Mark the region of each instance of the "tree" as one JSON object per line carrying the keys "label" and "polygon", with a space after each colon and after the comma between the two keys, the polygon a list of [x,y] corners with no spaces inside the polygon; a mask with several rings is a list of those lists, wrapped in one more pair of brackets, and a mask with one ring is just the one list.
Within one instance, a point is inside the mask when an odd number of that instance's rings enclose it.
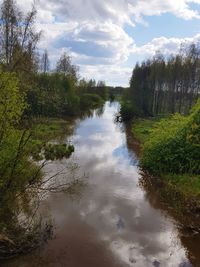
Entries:
{"label": "tree", "polygon": [[46,50],[45,50],[42,56],[41,61],[40,68],[41,72],[46,73],[49,71],[50,67],[50,63],[48,55],[48,51]]}
{"label": "tree", "polygon": [[21,118],[23,112],[26,107],[26,102],[25,104],[24,96],[20,93],[19,86],[19,82],[15,74],[9,73],[0,73],[0,145],[2,144],[5,136],[7,136],[10,129],[14,127],[18,123]]}
{"label": "tree", "polygon": [[176,55],[172,55],[166,58],[158,52],[153,58],[146,61],[141,64],[137,64],[133,70],[131,79],[130,80],[130,87],[121,104],[125,106],[122,108],[123,114],[127,114],[126,111],[137,116],[145,116],[169,113],[173,114],[177,112],[184,113],[188,113],[191,107],[196,101],[200,95],[200,50],[198,44],[193,44],[185,47],[181,46],[180,52]]}
{"label": "tree", "polygon": [[76,82],[78,78],[78,67],[72,64],[71,59],[70,55],[69,57],[65,52],[60,58],[57,63],[56,70],[59,73],[63,73],[64,75],[68,75],[72,77]]}
{"label": "tree", "polygon": [[36,50],[36,46],[40,38],[41,32],[34,32],[34,24],[36,16],[36,10],[33,5],[32,10],[25,15],[20,11],[13,0],[4,0],[1,7],[0,20],[0,37],[1,35],[0,44],[0,48],[1,52],[0,57],[0,61],[6,71],[10,71],[21,72],[25,73],[30,72],[35,70],[36,66],[36,56],[35,52]]}

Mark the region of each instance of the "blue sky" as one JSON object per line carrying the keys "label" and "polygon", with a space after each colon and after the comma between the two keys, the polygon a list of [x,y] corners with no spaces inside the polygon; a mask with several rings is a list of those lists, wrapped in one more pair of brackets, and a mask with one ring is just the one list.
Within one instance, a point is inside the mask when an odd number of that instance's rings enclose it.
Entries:
{"label": "blue sky", "polygon": [[[80,75],[88,79],[93,78],[100,80],[105,80],[107,84],[116,86],[117,85],[127,86],[133,68],[136,62],[153,56],[158,50],[167,55],[177,52],[180,45],[183,42],[191,43],[200,41],[200,0],[72,0],[36,0],[36,5],[38,12],[36,28],[43,31],[42,38],[39,45],[41,51],[48,48],[52,69],[57,60],[63,52],[69,53],[72,57],[75,64],[79,65],[80,69]],[[32,0],[16,0],[25,12],[31,7]]]}
{"label": "blue sky", "polygon": [[[154,38],[162,36],[169,38],[175,37],[178,38],[192,37],[200,32],[200,22],[198,19],[186,20],[181,19],[169,13],[168,14],[164,14],[160,16],[156,16],[146,17],[145,20],[148,24],[148,26],[142,25],[144,24],[138,24],[133,30],[130,26],[126,25],[124,28],[127,33],[132,37],[139,46],[151,41]],[[200,7],[199,10],[200,12]]]}

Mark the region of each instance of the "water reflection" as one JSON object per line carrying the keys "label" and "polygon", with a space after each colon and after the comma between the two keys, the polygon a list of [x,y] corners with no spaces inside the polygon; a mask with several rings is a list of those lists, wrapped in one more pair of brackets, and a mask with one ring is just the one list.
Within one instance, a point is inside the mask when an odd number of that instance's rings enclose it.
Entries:
{"label": "water reflection", "polygon": [[[64,195],[53,195],[48,198],[47,205],[56,225],[55,238],[44,247],[36,251],[31,255],[25,256],[15,260],[4,266],[12,267],[19,266],[28,267],[39,266],[102,267],[135,266],[139,267],[162,266],[167,267],[190,266],[185,249],[181,243],[175,222],[159,209],[150,204],[145,192],[138,184],[140,177],[136,153],[126,147],[132,146],[131,140],[127,140],[125,132],[114,123],[113,116],[118,110],[118,103],[107,103],[101,116],[94,112],[92,116],[77,122],[77,128],[71,139],[77,150],[72,159],[78,161],[80,172],[88,174],[87,185],[81,200],[72,202]],[[57,169],[61,163],[56,162],[53,168]]]}
{"label": "water reflection", "polygon": [[165,200],[162,195],[162,184],[157,184],[157,186],[153,185],[151,181],[147,175],[142,173],[142,178],[140,182],[140,183],[142,187],[145,191],[145,197],[152,207],[164,211],[176,220],[176,224],[178,229],[178,238],[180,238],[181,243],[186,249],[186,254],[189,260],[187,260],[180,265],[181,266],[200,266],[200,256],[199,251],[200,247],[200,233],[193,231],[191,231],[190,225],[193,220],[193,218],[189,217],[186,218],[182,216],[182,215],[174,206],[173,210],[168,203],[169,199]]}

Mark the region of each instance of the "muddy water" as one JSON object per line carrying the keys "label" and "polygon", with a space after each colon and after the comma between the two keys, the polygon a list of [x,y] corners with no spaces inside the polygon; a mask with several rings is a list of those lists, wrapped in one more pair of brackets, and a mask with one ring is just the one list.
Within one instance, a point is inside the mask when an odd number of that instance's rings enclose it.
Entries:
{"label": "muddy water", "polygon": [[[105,104],[103,115],[95,114],[91,117],[77,122],[77,126],[71,140],[75,145],[76,151],[71,161],[76,161],[80,167],[79,171],[87,176],[87,184],[84,188],[82,194],[77,199],[71,200],[66,194],[52,195],[46,200],[46,209],[50,213],[55,226],[55,237],[41,248],[26,256],[23,256],[2,265],[8,267],[116,267],[124,267],[128,266],[147,267],[153,266],[174,267],[193,266],[188,259],[188,255],[192,255],[194,249],[198,252],[198,247],[192,243],[198,244],[194,236],[184,241],[178,229],[176,221],[168,216],[160,207],[150,192],[145,192],[139,185],[140,173],[136,154],[127,144],[127,136],[123,129],[114,123],[114,114],[118,108],[118,103]],[[59,169],[60,165],[67,163],[64,161],[51,164],[51,169]]]}

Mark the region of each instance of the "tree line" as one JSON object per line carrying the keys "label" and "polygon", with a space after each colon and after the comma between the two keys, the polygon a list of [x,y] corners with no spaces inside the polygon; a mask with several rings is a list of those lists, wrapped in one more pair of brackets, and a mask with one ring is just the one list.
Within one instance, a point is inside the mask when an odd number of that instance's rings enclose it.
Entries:
{"label": "tree line", "polygon": [[199,44],[192,44],[190,45],[182,45],[178,54],[167,57],[164,57],[159,51],[154,57],[143,62],[140,65],[138,62],[133,70],[130,82],[130,87],[124,95],[123,100],[122,109],[121,111],[123,116],[128,119],[134,116],[155,116],[161,114],[173,114],[177,112],[183,114],[187,114],[200,95],[200,48]]}

